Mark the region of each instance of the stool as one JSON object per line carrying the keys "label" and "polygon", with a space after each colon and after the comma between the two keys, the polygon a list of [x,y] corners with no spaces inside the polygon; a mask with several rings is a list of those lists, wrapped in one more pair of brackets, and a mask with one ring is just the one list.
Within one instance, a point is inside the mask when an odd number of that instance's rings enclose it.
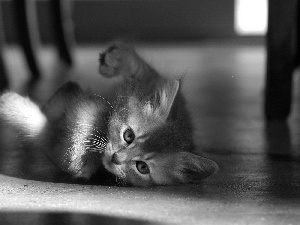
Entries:
{"label": "stool", "polygon": [[268,32],[266,40],[267,48],[267,61],[266,76],[265,99],[264,107],[266,119],[269,120],[274,120],[285,121],[290,113],[292,101],[292,78],[294,70],[297,68],[299,61],[299,42],[300,44],[299,31],[300,17],[298,12],[300,12],[299,8],[299,4],[297,0],[269,0],[269,11]]}
{"label": "stool", "polygon": [[[33,81],[41,76],[40,63],[37,56],[37,47],[39,40],[39,36],[35,3],[33,0],[13,0],[13,4],[14,14],[18,39],[25,55],[32,76]],[[71,48],[74,41],[73,35],[71,15],[71,9],[70,0],[49,0],[50,7],[51,23],[49,28],[53,30],[54,37],[60,59],[70,66],[73,64],[73,58],[71,52]],[[3,33],[2,14],[0,11],[0,84],[0,90],[8,85],[7,78],[7,74],[3,60],[2,47],[3,39]]]}

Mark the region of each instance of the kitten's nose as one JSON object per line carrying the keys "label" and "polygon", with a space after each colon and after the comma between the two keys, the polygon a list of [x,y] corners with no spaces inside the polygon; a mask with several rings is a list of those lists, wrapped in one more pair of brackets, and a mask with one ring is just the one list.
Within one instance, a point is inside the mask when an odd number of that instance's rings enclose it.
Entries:
{"label": "kitten's nose", "polygon": [[118,157],[117,153],[114,153],[111,160],[112,163],[120,165],[121,163],[119,158]]}

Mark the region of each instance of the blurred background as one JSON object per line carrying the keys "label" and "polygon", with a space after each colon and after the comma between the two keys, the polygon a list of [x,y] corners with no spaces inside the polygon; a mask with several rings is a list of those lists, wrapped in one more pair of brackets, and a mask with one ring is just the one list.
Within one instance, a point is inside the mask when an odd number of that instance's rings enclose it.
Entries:
{"label": "blurred background", "polygon": [[[203,56],[203,51],[195,49],[209,46],[216,51],[214,60],[223,59],[217,55],[225,52],[220,49],[229,44],[243,46],[248,45],[260,47],[259,58],[264,57],[265,36],[267,29],[267,0],[203,0],[199,1],[185,0],[90,0],[1,0],[0,41],[0,89],[4,90],[7,88],[31,95],[34,99],[37,95],[42,101],[49,97],[59,84],[68,80],[62,80],[70,74],[71,79],[84,83],[95,84],[89,79],[78,81],[88,73],[97,76],[97,65],[98,55],[110,41],[119,38],[127,40],[142,48],[141,54],[151,63],[163,69],[158,71],[167,74],[176,71],[176,73],[189,73],[196,64],[202,68],[202,62],[196,59]],[[169,66],[171,57],[177,57],[183,52],[175,48],[188,46],[192,50],[183,58],[187,61],[194,61],[195,63],[185,63]],[[31,92],[40,86],[44,87],[44,96]],[[30,81],[39,79],[39,84],[29,88],[26,82]],[[59,81],[52,85],[55,76]],[[160,54],[158,57],[150,52],[156,52]],[[55,59],[61,59],[62,65]],[[220,43],[219,47],[212,43]],[[239,48],[232,51],[240,51]],[[173,67],[173,71],[167,70]],[[179,57],[172,62],[178,61]],[[93,72],[91,65],[95,68]]]}
{"label": "blurred background", "polygon": [[[135,38],[146,41],[174,41],[183,40],[185,41],[209,39],[240,39],[252,37],[261,41],[261,37],[266,33],[267,23],[267,0],[203,0],[199,1],[189,0],[108,0],[66,0],[71,3],[72,11],[72,16],[75,40],[79,44],[84,44],[99,43],[110,40],[115,37],[122,37]],[[44,43],[50,43],[53,39],[53,34],[47,25],[51,24],[51,19],[48,0],[35,0],[38,20],[38,25],[41,41]],[[4,20],[4,28],[6,41],[9,43],[16,43],[15,21],[13,9],[13,1],[9,0],[1,0]]]}
{"label": "blurred background", "polygon": [[[4,90],[8,88],[24,94],[27,94],[39,101],[44,102],[60,84],[70,80],[79,81],[84,86],[92,86],[96,83],[92,81],[96,76],[99,84],[103,82],[97,72],[99,52],[103,51],[109,42],[120,37],[133,43],[137,46],[137,50],[161,72],[167,75],[175,72],[177,76],[184,73],[194,73],[196,67],[206,68],[198,58],[205,55],[201,48],[209,47],[210,51],[215,51],[214,60],[225,59],[218,56],[226,45],[253,46],[259,47],[259,57],[264,59],[263,52],[267,27],[267,0],[203,0],[199,1],[187,0],[89,0],[1,0],[0,41],[0,89]],[[189,49],[183,60],[177,56]],[[236,47],[233,51],[241,52]],[[87,76],[95,77],[91,79],[86,79]],[[219,47],[212,43],[220,43]],[[171,57],[176,58],[171,62]],[[183,63],[177,63],[180,59]],[[199,69],[196,73],[202,73]],[[240,57],[234,53],[235,57]]]}

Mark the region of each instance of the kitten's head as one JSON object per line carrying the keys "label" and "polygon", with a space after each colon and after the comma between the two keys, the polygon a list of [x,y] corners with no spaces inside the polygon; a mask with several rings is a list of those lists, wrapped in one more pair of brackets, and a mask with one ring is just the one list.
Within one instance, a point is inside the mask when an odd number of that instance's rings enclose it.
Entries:
{"label": "kitten's head", "polygon": [[136,89],[127,89],[120,94],[114,108],[109,124],[108,144],[103,159],[103,163],[106,169],[118,177],[126,184],[137,186],[164,185],[173,185],[185,183],[196,183],[214,173],[218,167],[216,163],[210,160],[192,153],[191,152],[194,147],[192,129],[190,119],[185,107],[184,101],[179,92],[179,81],[167,81],[165,80],[156,86],[155,91],[147,95],[142,95],[140,91]]}

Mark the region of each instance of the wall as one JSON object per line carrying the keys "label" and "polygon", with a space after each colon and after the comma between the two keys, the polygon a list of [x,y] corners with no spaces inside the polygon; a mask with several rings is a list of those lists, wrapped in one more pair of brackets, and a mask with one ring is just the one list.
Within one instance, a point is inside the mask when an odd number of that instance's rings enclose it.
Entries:
{"label": "wall", "polygon": [[[234,0],[132,0],[110,0],[105,1],[99,0],[72,0],[75,38],[78,43],[93,43],[106,41],[115,37],[127,37],[136,38],[140,40],[181,40],[217,38],[234,38],[236,35],[233,29],[234,5]],[[37,7],[39,27],[42,41],[47,42],[52,40],[50,27],[49,13],[48,1],[36,1]],[[13,14],[12,1],[2,1],[4,21],[5,33],[7,41],[12,42],[16,40]]]}

